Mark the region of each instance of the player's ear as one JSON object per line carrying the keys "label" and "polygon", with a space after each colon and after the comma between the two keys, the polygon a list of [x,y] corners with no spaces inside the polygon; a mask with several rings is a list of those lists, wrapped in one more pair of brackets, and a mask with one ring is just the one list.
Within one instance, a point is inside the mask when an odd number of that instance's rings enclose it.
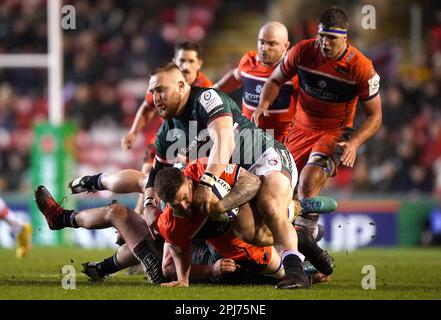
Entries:
{"label": "player's ear", "polygon": [[287,41],[285,44],[285,49],[288,50],[290,46],[290,41]]}
{"label": "player's ear", "polygon": [[181,94],[184,88],[185,88],[185,84],[184,81],[180,80],[182,81],[178,81],[178,90]]}

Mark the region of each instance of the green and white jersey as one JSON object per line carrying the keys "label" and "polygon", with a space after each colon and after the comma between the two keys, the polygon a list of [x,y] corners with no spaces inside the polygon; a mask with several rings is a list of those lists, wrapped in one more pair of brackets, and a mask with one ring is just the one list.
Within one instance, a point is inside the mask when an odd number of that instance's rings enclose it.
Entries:
{"label": "green and white jersey", "polygon": [[276,140],[270,135],[258,128],[242,114],[241,110],[233,100],[227,95],[222,92],[209,88],[192,87],[189,98],[182,114],[178,117],[164,121],[158,132],[155,143],[156,153],[156,159],[163,163],[174,163],[178,155],[184,156],[190,161],[204,157],[208,157],[212,143],[207,128],[210,123],[219,117],[228,116],[232,117],[235,136],[235,148],[230,162],[237,164],[246,169],[248,169],[268,148],[285,149],[284,145]]}

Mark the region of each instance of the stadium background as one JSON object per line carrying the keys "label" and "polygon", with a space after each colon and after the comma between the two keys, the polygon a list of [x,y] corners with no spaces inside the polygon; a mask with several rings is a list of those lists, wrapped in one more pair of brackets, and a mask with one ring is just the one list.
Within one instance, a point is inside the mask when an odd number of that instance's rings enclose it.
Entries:
{"label": "stadium background", "polygon": [[[148,0],[111,1],[73,0],[62,4],[75,6],[76,14],[76,30],[63,30],[64,82],[63,90],[65,119],[68,123],[66,141],[68,167],[55,173],[44,159],[48,154],[62,157],[55,161],[64,161],[66,154],[57,154],[57,141],[49,138],[54,130],[47,125],[47,70],[26,68],[0,69],[0,194],[13,209],[28,217],[31,210],[33,178],[62,175],[62,184],[78,175],[140,167],[145,145],[141,134],[132,151],[125,152],[120,149],[120,139],[126,133],[145,94],[147,76],[152,69],[172,58],[174,42],[181,39],[199,40],[205,49],[203,70],[214,82],[237,63],[242,55],[256,46],[258,28],[266,21],[279,20],[288,27],[292,44],[316,34],[316,17],[330,4],[325,1],[229,1],[223,0],[194,1]],[[338,213],[322,218],[328,233],[321,245],[336,250],[348,250],[368,246],[412,246],[432,244],[431,236],[441,233],[441,38],[441,5],[436,1],[373,1],[334,1],[336,5],[345,9],[351,18],[349,41],[371,58],[381,77],[381,92],[383,103],[383,125],[379,132],[361,148],[354,169],[340,168],[338,176],[329,182],[324,193],[339,200]],[[47,18],[45,0],[5,0],[0,2],[0,53],[47,53]],[[88,248],[116,246],[113,230],[94,232],[82,230],[49,232],[39,216],[32,217],[35,243],[43,245],[74,244]],[[105,193],[74,197],[68,195],[63,204],[69,207],[83,208],[106,204],[115,199],[130,205],[134,204],[135,196],[117,196]],[[376,8],[376,30],[366,30],[361,27],[362,7],[368,3]],[[0,247],[11,247],[15,244],[5,224],[0,222]],[[232,95],[239,100],[240,91]],[[359,113],[356,123],[363,118]]]}

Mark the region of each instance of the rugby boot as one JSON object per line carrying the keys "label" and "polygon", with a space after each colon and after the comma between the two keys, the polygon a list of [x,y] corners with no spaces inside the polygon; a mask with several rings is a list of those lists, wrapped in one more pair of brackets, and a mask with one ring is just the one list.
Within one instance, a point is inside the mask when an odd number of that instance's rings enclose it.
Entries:
{"label": "rugby boot", "polygon": [[41,185],[36,188],[35,194],[35,200],[37,205],[39,209],[45,217],[49,227],[52,230],[59,230],[64,228],[65,224],[63,224],[63,217],[66,213],[70,213],[74,210],[66,210],[59,205],[55,200],[50,193],[44,186]]}
{"label": "rugby boot", "polygon": [[88,277],[89,282],[94,283],[102,283],[108,281],[112,276],[112,274],[107,274],[103,276],[101,276],[98,270],[99,262],[84,262],[86,263],[82,263],[83,268],[82,273],[86,274]]}
{"label": "rugby boot", "polygon": [[301,214],[314,213],[322,214],[325,213],[330,213],[336,210],[337,206],[337,202],[333,199],[329,197],[320,196],[317,196],[313,197],[305,198],[299,201],[301,206]]}
{"label": "rugby boot", "polygon": [[276,286],[277,289],[300,289],[309,288],[310,284],[310,280],[306,274],[303,268],[302,263],[299,257],[295,255],[288,255],[283,259],[283,264],[285,271],[285,276]]}
{"label": "rugby boot", "polygon": [[82,176],[75,179],[70,182],[69,182],[68,186],[70,189],[72,194],[75,194],[87,192],[92,193],[98,191],[96,187],[95,188],[96,185],[97,175],[93,176],[91,176],[85,175],[87,176]]}
{"label": "rugby boot", "polygon": [[298,249],[305,257],[318,271],[326,275],[331,275],[335,266],[333,257],[326,251],[322,249],[318,246],[317,241],[313,237],[311,232],[304,228],[299,226],[295,226],[297,231],[298,241]]}

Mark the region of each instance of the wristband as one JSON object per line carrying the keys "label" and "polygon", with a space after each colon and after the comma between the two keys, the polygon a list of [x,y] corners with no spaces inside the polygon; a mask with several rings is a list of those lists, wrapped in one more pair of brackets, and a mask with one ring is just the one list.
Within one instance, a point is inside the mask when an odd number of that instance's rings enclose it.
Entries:
{"label": "wristband", "polygon": [[217,180],[217,178],[213,173],[209,172],[205,172],[200,179],[200,183],[201,183],[207,186],[212,187],[215,183]]}

